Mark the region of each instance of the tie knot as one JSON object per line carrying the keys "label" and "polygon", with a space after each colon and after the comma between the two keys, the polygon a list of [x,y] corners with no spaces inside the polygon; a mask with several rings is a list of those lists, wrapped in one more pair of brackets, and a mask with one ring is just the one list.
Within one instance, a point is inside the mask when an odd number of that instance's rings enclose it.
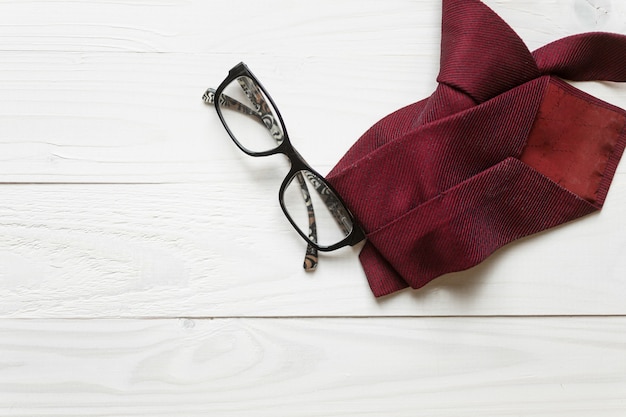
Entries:
{"label": "tie knot", "polygon": [[477,0],[443,0],[443,11],[441,53],[441,66],[438,81],[463,92],[473,98],[476,103],[482,103],[506,91],[540,76],[540,72],[531,53],[521,39],[508,24],[483,3]]}

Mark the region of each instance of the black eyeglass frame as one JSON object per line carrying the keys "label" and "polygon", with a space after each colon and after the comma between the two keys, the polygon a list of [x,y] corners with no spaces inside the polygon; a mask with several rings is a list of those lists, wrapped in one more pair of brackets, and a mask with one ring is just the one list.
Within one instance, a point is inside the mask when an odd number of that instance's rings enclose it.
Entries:
{"label": "black eyeglass frame", "polygon": [[[355,218],[337,192],[325,178],[310,166],[292,145],[287,132],[286,127],[279,110],[271,97],[260,81],[252,73],[245,63],[241,62],[230,70],[227,77],[215,90],[215,108],[222,124],[234,143],[245,153],[254,157],[259,157],[283,154],[289,159],[291,166],[279,189],[279,202],[283,212],[293,227],[305,241],[321,252],[330,252],[346,246],[352,246],[365,239],[365,234]],[[291,217],[286,206],[283,197],[286,189],[299,171],[309,171],[321,180],[343,207],[352,225],[352,229],[346,237],[333,245],[321,246],[302,231]],[[243,147],[229,127],[222,113],[219,99],[227,85],[243,76],[247,77],[253,80],[271,104],[281,127],[283,135],[282,141],[276,148],[266,151],[256,152]]]}

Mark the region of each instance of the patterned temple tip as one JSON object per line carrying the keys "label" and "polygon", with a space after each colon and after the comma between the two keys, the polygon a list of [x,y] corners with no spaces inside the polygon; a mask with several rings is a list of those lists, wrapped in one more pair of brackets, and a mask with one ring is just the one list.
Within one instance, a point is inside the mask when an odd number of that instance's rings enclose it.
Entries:
{"label": "patterned temple tip", "polygon": [[317,250],[312,246],[308,244],[305,256],[303,267],[306,272],[312,272],[316,270],[318,264],[319,258]]}
{"label": "patterned temple tip", "polygon": [[215,94],[216,90],[212,88],[210,88],[206,90],[202,97],[203,101],[207,104],[214,104],[215,98]]}

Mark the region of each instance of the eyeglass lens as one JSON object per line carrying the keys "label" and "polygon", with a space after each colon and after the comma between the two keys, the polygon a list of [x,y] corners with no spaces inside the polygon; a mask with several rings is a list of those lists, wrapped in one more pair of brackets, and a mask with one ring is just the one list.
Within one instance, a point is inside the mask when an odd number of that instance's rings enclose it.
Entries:
{"label": "eyeglass lens", "polygon": [[336,196],[315,173],[304,169],[295,173],[288,183],[282,196],[282,201],[287,214],[299,230],[306,234],[310,229],[315,231],[315,237],[309,235],[309,239],[315,239],[319,247],[329,247],[341,241],[352,232],[353,224],[344,206]]}
{"label": "eyeglass lens", "polygon": [[252,79],[246,76],[240,76],[226,86],[216,103],[222,115],[224,122],[239,144],[250,152],[263,152],[275,149],[282,143],[284,136],[283,130],[276,115],[276,111],[267,97]]}

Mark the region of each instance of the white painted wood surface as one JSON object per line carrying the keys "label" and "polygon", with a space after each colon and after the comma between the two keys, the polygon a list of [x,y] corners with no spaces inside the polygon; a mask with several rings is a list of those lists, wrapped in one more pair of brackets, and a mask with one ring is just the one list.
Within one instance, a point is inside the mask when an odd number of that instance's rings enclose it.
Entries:
{"label": "white painted wood surface", "polygon": [[[305,274],[300,267],[305,247],[284,219],[275,198],[286,168],[279,158],[250,158],[238,151],[226,136],[213,110],[199,100],[204,88],[218,85],[232,65],[245,60],[269,89],[279,105],[295,145],[313,166],[326,173],[368,126],[391,111],[431,94],[438,69],[441,12],[439,0],[205,1],[198,0],[0,1],[0,311],[0,416],[88,415],[111,416],[159,415],[194,416],[624,416],[626,409],[626,168],[620,166],[603,212],[510,245],[473,270],[442,277],[423,289],[374,300],[356,257],[359,247],[323,256],[317,273]],[[626,3],[619,0],[486,0],[517,31],[532,49],[569,34],[601,30],[626,34]],[[626,107],[626,85],[578,82],[578,86],[620,107]]]}
{"label": "white painted wood surface", "polygon": [[557,318],[539,320],[526,318],[458,318],[454,319],[402,318],[328,319],[104,320],[5,320],[1,322],[0,403],[6,404],[0,416],[28,415],[187,416],[406,416],[543,416],[550,417],[623,416],[626,405],[626,363],[623,359],[626,342],[625,318]]}

